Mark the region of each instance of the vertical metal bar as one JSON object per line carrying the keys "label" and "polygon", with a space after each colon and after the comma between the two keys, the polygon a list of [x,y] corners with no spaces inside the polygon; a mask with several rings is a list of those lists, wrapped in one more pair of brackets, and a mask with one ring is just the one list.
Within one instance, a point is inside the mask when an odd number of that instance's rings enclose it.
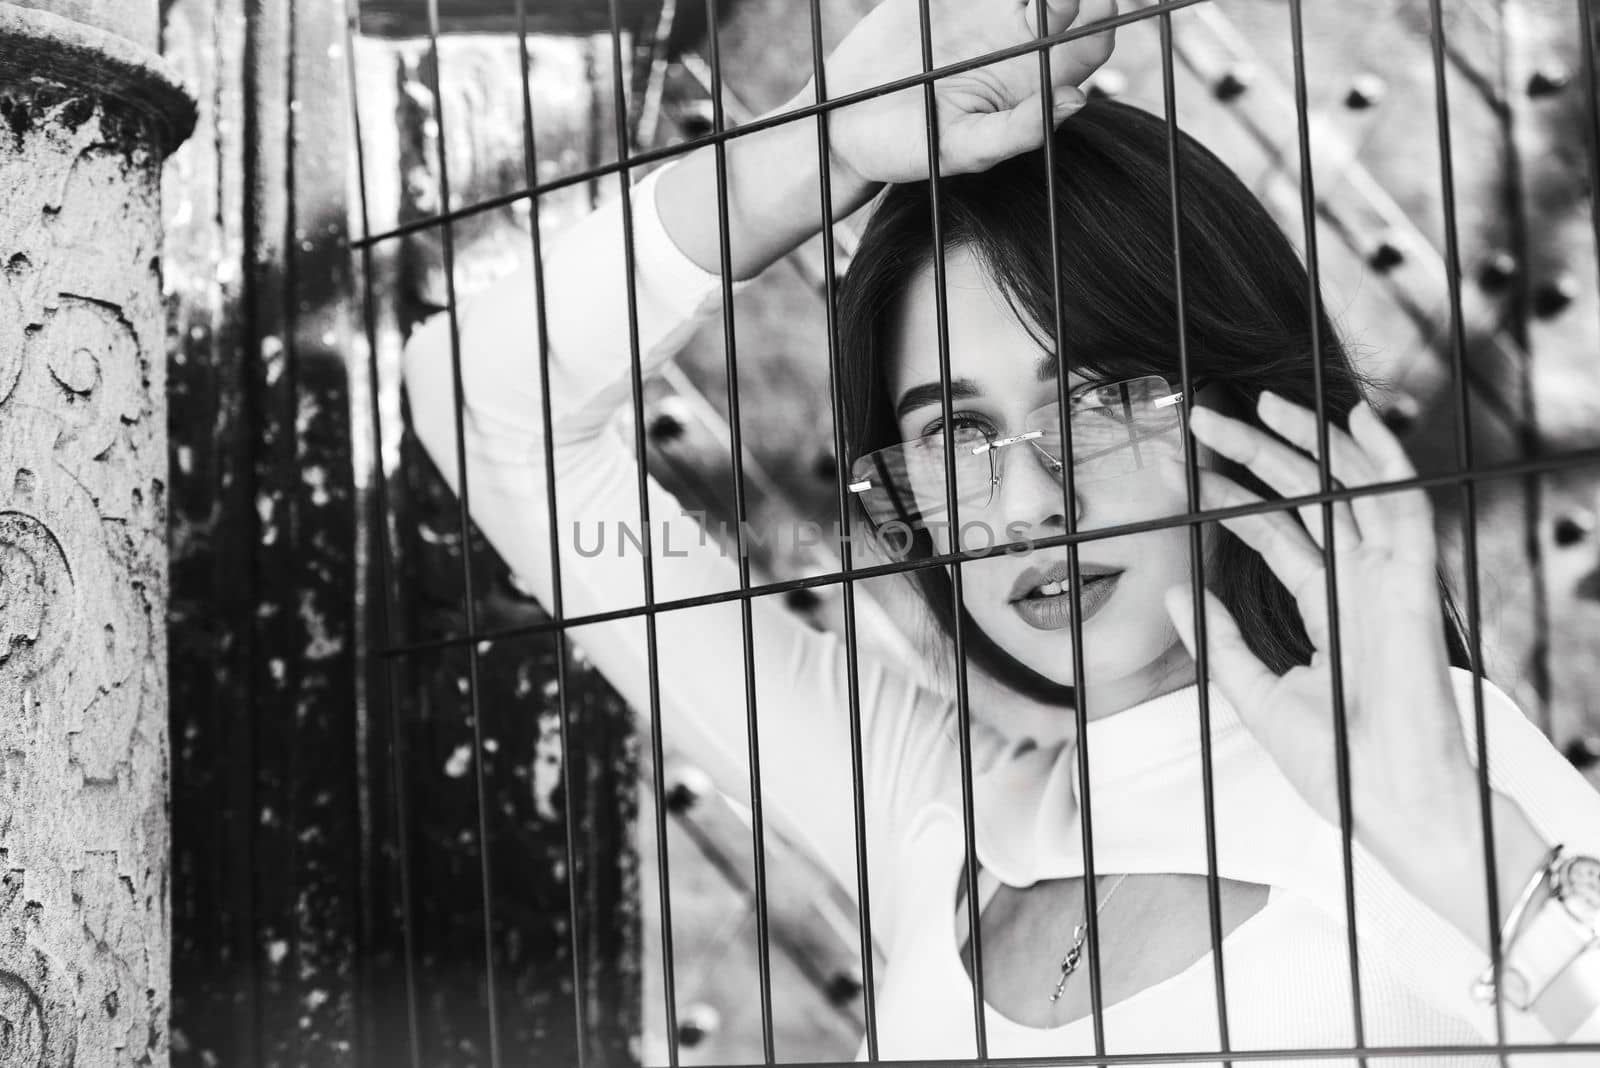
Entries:
{"label": "vertical metal bar", "polygon": [[726,122],[722,99],[718,14],[715,0],[706,0],[713,122],[713,130],[719,137],[714,143],[722,307],[738,565],[746,699],[751,828],[753,837],[754,905],[757,930],[758,987],[764,1059],[769,1065],[775,1061],[772,1019],[770,947],[764,839],[764,823],[759,754],[758,710],[754,667],[749,562],[745,543],[747,511],[744,492],[742,431],[738,381],[725,141],[721,138]]}
{"label": "vertical metal bar", "polygon": [[[1580,39],[1587,103],[1584,127],[1589,171],[1589,185],[1591,205],[1600,200],[1600,78],[1596,72],[1595,47],[1596,21],[1594,11],[1594,0],[1578,0]],[[1600,264],[1600,210],[1591,206],[1591,225],[1594,231],[1596,258]]]}
{"label": "vertical metal bar", "polygon": [[[849,460],[841,417],[844,411],[837,317],[837,269],[833,217],[834,213],[831,177],[831,145],[826,114],[816,116],[821,204],[825,310],[829,365],[829,385],[833,412],[837,507],[841,529],[840,550],[848,691],[859,932],[867,1058],[875,1063],[879,1058],[866,827],[858,652],[854,580],[849,576],[854,567],[849,496],[845,487],[848,480]],[[813,78],[817,104],[827,100],[826,76],[820,0],[809,0]]]}
{"label": "vertical metal bar", "polygon": [[[453,224],[446,218],[440,228],[449,330],[458,486],[458,515],[462,544],[462,569],[467,637],[468,679],[472,727],[474,779],[478,822],[483,918],[484,977],[487,989],[487,1014],[489,1057],[492,1068],[501,1067],[501,1056],[494,949],[494,922],[487,793],[480,695],[478,633],[470,536],[471,527],[464,422],[464,386],[462,374],[459,311],[454,272]],[[441,206],[448,211],[451,206],[448,158],[448,133],[442,89],[438,0],[427,0],[429,56],[431,60],[430,89],[433,95],[438,127],[437,142]]]}
{"label": "vertical metal bar", "polygon": [[[1355,905],[1352,802],[1350,778],[1348,730],[1342,674],[1342,650],[1332,501],[1321,504],[1325,587],[1328,614],[1330,690],[1333,701],[1336,764],[1354,1040],[1357,1046],[1365,1046]],[[1302,0],[1290,0],[1290,11],[1294,74],[1294,94],[1301,179],[1300,186],[1307,272],[1314,390],[1317,425],[1317,462],[1320,493],[1331,492],[1332,480],[1328,457],[1328,425],[1323,362],[1322,311],[1317,233],[1316,196],[1310,142]],[[1360,1057],[1357,1062],[1365,1068],[1366,1058]]]}
{"label": "vertical metal bar", "polygon": [[[345,46],[350,92],[361,236],[360,248],[363,295],[363,325],[367,347],[367,373],[370,382],[369,425],[373,450],[373,528],[379,544],[378,571],[377,627],[385,645],[393,642],[391,597],[394,588],[386,473],[383,467],[383,437],[379,403],[379,375],[372,246],[366,241],[371,231],[364,144],[359,103],[359,83],[355,49],[359,14],[357,0],[347,0]],[[404,729],[396,698],[398,661],[385,657],[382,672],[389,729],[395,812],[397,862],[399,869],[402,950],[408,1049],[410,1068],[422,1068],[414,936],[414,903],[409,836],[411,828],[405,784]]]}
{"label": "vertical metal bar", "polygon": [[[603,119],[599,98],[598,51],[592,37],[584,41],[584,82],[589,94],[588,101],[589,107],[586,126],[586,170],[590,175],[585,184],[589,206],[592,211],[599,206],[601,198],[600,174],[602,145],[600,132]],[[627,171],[623,169],[621,181],[628,182]],[[625,120],[618,124],[620,129],[626,130]],[[613,35],[621,31],[613,28]],[[613,27],[618,26],[617,22],[613,19]]]}
{"label": "vertical metal bar", "polygon": [[[954,654],[956,661],[957,712],[965,857],[964,865],[972,965],[975,1041],[978,1059],[988,1057],[981,941],[980,904],[978,898],[970,711],[963,625],[964,609],[961,562],[951,564]],[[954,468],[953,429],[945,255],[941,207],[937,102],[932,78],[923,83],[928,156],[938,354],[940,367],[944,424],[946,493],[950,516],[951,548],[961,550],[959,507]],[[923,72],[927,74],[933,70],[929,0],[919,0],[918,6]]]}
{"label": "vertical metal bar", "polygon": [[[283,185],[286,205],[279,238],[285,251],[282,262],[282,290],[284,338],[282,407],[298,406],[301,383],[300,353],[294,326],[298,315],[296,255],[299,243],[295,230],[298,211],[298,189],[294,156],[297,121],[294,76],[296,64],[296,0],[287,0],[287,37],[285,53]],[[298,779],[295,745],[286,748],[283,803],[288,812],[287,825],[298,826],[300,815],[292,787]],[[295,463],[300,433],[299,418],[288,418],[286,412],[281,425],[288,430],[292,441],[277,461],[282,479],[277,485],[290,486],[296,481],[288,473]],[[298,834],[284,837],[286,847],[284,861],[292,880],[301,874]],[[293,971],[297,976],[305,973],[305,939],[297,937],[290,939]],[[295,685],[302,683],[303,664],[294,664]],[[290,501],[291,523],[300,518],[297,502]]]}
{"label": "vertical metal bar", "polygon": [[660,126],[662,102],[670,59],[668,52],[677,14],[677,0],[660,0],[660,8],[649,50],[651,55],[650,67],[635,122],[636,138],[640,144],[656,144]]}
{"label": "vertical metal bar", "polygon": [[663,979],[669,1064],[673,1068],[679,1064],[679,1052],[668,858],[667,805],[665,790],[663,728],[661,720],[656,607],[648,485],[647,436],[644,423],[644,398],[639,334],[635,251],[625,91],[622,78],[621,23],[617,0],[608,0],[613,72],[613,114],[619,164],[618,172],[624,236],[625,287],[628,318],[634,437],[638,459],[637,488],[641,525],[642,559],[652,765],[658,858],[658,886],[662,933]]}
{"label": "vertical metal bar", "polygon": [[[241,172],[242,192],[241,257],[257,254],[264,243],[262,233],[267,214],[259,190],[271,180],[267,178],[271,125],[264,120],[260,103],[264,95],[263,76],[270,64],[267,34],[259,11],[246,5],[244,38],[243,137]],[[253,701],[250,730],[242,731],[240,762],[247,770],[242,787],[243,812],[255,813],[265,791],[260,780],[263,744]],[[247,1020],[249,1048],[262,1043],[265,1034],[262,1003],[270,986],[258,953],[249,958],[244,994],[250,1002],[241,1016]],[[246,270],[240,289],[245,318],[245,334],[256,344],[263,338],[265,321],[276,319],[264,307],[271,282]],[[257,940],[256,926],[267,896],[253,876],[240,881],[246,897],[237,905],[235,944],[253,947]],[[240,414],[253,426],[267,426],[270,421],[266,391],[258,388],[259,376],[246,377]],[[247,658],[246,683],[252,695],[261,692],[269,677],[253,648]],[[235,862],[247,871],[252,869],[261,846],[240,834]],[[264,480],[257,457],[252,454],[242,465],[252,499],[260,492]],[[247,556],[252,592],[263,588],[260,551]],[[268,521],[253,509],[247,530],[253,545],[259,545]],[[250,642],[265,642],[260,622],[249,631]]]}
{"label": "vertical metal bar", "polygon": [[[578,791],[575,787],[573,769],[579,762],[573,740],[567,682],[567,645],[564,625],[553,631],[558,699],[558,734],[562,757],[562,785],[565,801],[565,861],[568,886],[569,929],[574,1003],[575,1042],[579,1068],[586,1064],[588,1033],[586,1005],[587,990],[583,981],[581,916],[576,842],[579,829],[576,814]],[[552,589],[550,611],[557,624],[564,624],[564,613],[551,390],[549,332],[542,258],[543,254],[539,194],[529,194],[529,213],[536,325],[550,538]],[[523,103],[524,180],[531,191],[537,184],[537,152],[529,71],[526,0],[515,0],[520,78]]]}
{"label": "vertical metal bar", "polygon": [[[1516,369],[1520,392],[1515,433],[1521,455],[1536,456],[1541,448],[1529,319],[1532,300],[1529,247],[1530,239],[1522,158],[1518,130],[1527,123],[1527,99],[1516,77],[1522,72],[1518,53],[1526,48],[1524,18],[1516,0],[1497,0],[1500,97],[1494,110],[1500,130],[1503,161],[1500,204],[1514,258],[1521,267],[1511,275],[1502,327],[1511,336],[1518,361]],[[1523,547],[1529,570],[1530,614],[1532,629],[1527,658],[1536,703],[1532,716],[1546,736],[1551,737],[1553,712],[1550,701],[1550,612],[1548,583],[1541,532],[1543,505],[1543,477],[1533,472],[1521,480],[1525,501],[1522,517]]]}
{"label": "vertical metal bar", "polygon": [[[1208,907],[1220,1049],[1231,1050],[1226,993],[1217,850],[1209,684],[1210,676],[1204,593],[1205,586],[1202,532],[1199,524],[1189,524],[1192,571],[1193,629],[1196,656],[1198,712],[1200,721],[1203,800],[1206,841]],[[1164,13],[1159,18],[1164,111],[1167,122],[1167,140],[1174,263],[1174,295],[1178,326],[1178,347],[1183,408],[1186,418],[1195,406],[1195,389],[1187,340],[1187,311],[1183,253],[1183,221],[1172,16]],[[1194,448],[1186,448],[1186,502],[1190,512],[1198,511],[1200,499],[1198,457]]]}
{"label": "vertical metal bar", "polygon": [[[1504,1005],[1500,995],[1503,962],[1499,937],[1500,912],[1482,671],[1481,603],[1478,572],[1476,484],[1471,478],[1463,480],[1463,550],[1473,693],[1474,728],[1478,753],[1478,781],[1485,864],[1489,953],[1495,992],[1496,1036],[1499,1044],[1505,1044]],[[1445,37],[1440,0],[1429,0],[1442,202],[1445,236],[1445,258],[1451,322],[1451,361],[1456,387],[1457,428],[1455,446],[1458,467],[1467,471],[1473,464],[1471,415],[1465,379],[1466,356],[1461,294],[1461,273],[1446,70]],[[1503,1068],[1508,1064],[1503,1051],[1499,1056]]]}
{"label": "vertical metal bar", "polygon": [[[1105,1054],[1104,1007],[1101,960],[1099,952],[1098,897],[1093,846],[1085,659],[1083,651],[1080,558],[1078,542],[1067,545],[1071,596],[1069,603],[1078,778],[1085,922],[1092,1034],[1095,1054]],[[1052,338],[1056,359],[1056,382],[1063,456],[1063,514],[1067,533],[1077,533],[1076,487],[1073,443],[1067,383],[1069,376],[1063,342],[1065,328],[1060,257],[1060,225],[1056,197],[1058,187],[1054,139],[1055,127],[1053,80],[1048,46],[1039,49],[1047,212],[1051,250],[1053,328]],[[1042,38],[1048,35],[1048,3],[1037,4],[1037,35]]]}
{"label": "vertical metal bar", "polygon": [[[1523,74],[1520,54],[1526,47],[1524,14],[1515,0],[1498,0],[1499,97],[1493,110],[1501,132],[1502,178],[1499,198],[1513,255],[1522,268],[1511,275],[1502,329],[1511,336],[1518,359],[1517,449],[1525,456],[1539,456],[1539,408],[1533,381],[1533,342],[1528,324],[1533,295],[1533,281],[1528,270],[1528,212],[1518,127],[1527,125],[1528,108],[1518,75]],[[1528,642],[1528,671],[1538,705],[1532,709],[1534,721],[1548,738],[1552,729],[1550,701],[1550,601],[1541,528],[1544,505],[1544,481],[1538,473],[1523,476],[1522,547],[1528,561],[1528,591],[1533,635]]]}

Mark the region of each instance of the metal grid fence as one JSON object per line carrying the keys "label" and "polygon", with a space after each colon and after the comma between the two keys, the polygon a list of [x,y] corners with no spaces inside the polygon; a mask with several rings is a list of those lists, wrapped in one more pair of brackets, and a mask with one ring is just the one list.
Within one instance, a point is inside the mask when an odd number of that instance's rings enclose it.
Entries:
{"label": "metal grid fence", "polygon": [[[464,652],[468,665],[483,891],[484,981],[491,992],[486,1004],[489,1064],[502,1065],[493,944],[494,903],[489,892],[492,859],[486,818],[482,716],[479,705],[479,643],[546,633],[557,643],[557,671],[564,665],[567,634],[575,627],[621,618],[642,618],[651,673],[649,757],[654,782],[655,833],[662,855],[657,894],[663,927],[660,951],[670,1064],[679,1058],[670,896],[665,852],[668,813],[656,661],[658,616],[673,609],[736,601],[742,608],[745,655],[743,677],[747,705],[759,998],[765,1063],[775,1062],[764,830],[750,607],[754,597],[838,584],[845,602],[845,643],[851,680],[852,767],[855,794],[861,968],[869,1060],[879,1057],[868,886],[854,595],[856,583],[882,575],[949,566],[956,605],[962,602],[961,566],[981,553],[954,551],[922,560],[857,565],[850,555],[848,498],[842,469],[835,486],[845,556],[836,572],[774,583],[754,584],[749,569],[749,553],[739,551],[739,590],[671,600],[656,600],[649,543],[642,556],[646,591],[643,607],[569,617],[563,610],[548,360],[540,360],[552,558],[557,567],[549,622],[494,629],[480,624],[473,595],[472,553],[462,553],[465,628],[460,634],[421,641],[395,641],[387,592],[377,604],[381,645],[374,657],[392,668],[406,655],[453,647]],[[637,442],[646,438],[635,292],[633,290],[632,206],[629,191],[632,172],[708,145],[717,153],[718,229],[724,263],[730,260],[725,148],[728,142],[784,122],[798,121],[908,87],[922,86],[927,116],[940,359],[945,421],[951,420],[952,398],[946,309],[937,124],[933,120],[934,80],[1012,56],[1038,54],[1041,87],[1050,86],[1049,48],[1108,27],[1074,26],[1062,32],[1047,33],[1042,14],[1038,41],[945,67],[935,67],[928,0],[921,1],[923,72],[869,91],[829,98],[824,69],[821,0],[809,0],[814,75],[820,102],[776,117],[730,125],[723,102],[717,4],[708,0],[711,131],[669,148],[631,152],[624,79],[623,29],[617,0],[608,0],[617,160],[541,182],[536,165],[535,98],[528,85],[528,0],[506,0],[518,27],[523,73],[524,188],[460,207],[451,196],[447,137],[438,138],[439,212],[375,233],[368,222],[358,109],[356,135],[363,231],[354,244],[363,266],[370,374],[377,381],[377,343],[372,254],[382,244],[422,230],[435,231],[442,243],[456,412],[460,527],[471,525],[462,411],[461,345],[455,286],[453,229],[466,217],[525,200],[534,222],[530,227],[541,352],[547,352],[539,201],[560,189],[615,179],[622,203],[627,251],[634,431]],[[1065,465],[1065,534],[1037,540],[1037,547],[1066,547],[1077,587],[1079,546],[1093,540],[1186,525],[1194,561],[1195,623],[1200,678],[1209,678],[1200,598],[1201,523],[1269,511],[1319,506],[1324,541],[1332,549],[1334,502],[1410,488],[1455,489],[1461,494],[1467,632],[1475,671],[1475,729],[1480,753],[1487,747],[1481,665],[1483,663],[1481,594],[1478,585],[1477,488],[1486,480],[1526,477],[1600,463],[1600,449],[1535,454],[1504,464],[1474,465],[1471,371],[1466,362],[1447,72],[1451,57],[1440,0],[1428,0],[1440,168],[1437,176],[1444,204],[1444,265],[1449,287],[1451,369],[1455,409],[1454,468],[1401,482],[1353,488],[1336,486],[1326,461],[1328,421],[1318,360],[1319,488],[1315,494],[1204,512],[1198,506],[1198,473],[1192,462],[1187,480],[1188,508],[1185,515],[1081,531],[1076,530],[1072,465]],[[1199,689],[1205,800],[1208,906],[1220,1044],[1219,1049],[1168,1054],[1106,1055],[1087,753],[1082,740],[1077,754],[1084,832],[1082,836],[1095,1056],[1004,1060],[990,1058],[984,1020],[982,934],[977,909],[969,909],[973,1022],[979,1056],[974,1064],[1246,1063],[1267,1060],[1319,1060],[1354,1057],[1362,1063],[1396,1057],[1509,1054],[1546,1048],[1500,1042],[1481,1046],[1370,1046],[1364,1036],[1358,947],[1353,933],[1348,936],[1354,1045],[1337,1049],[1231,1051],[1227,1026],[1224,944],[1216,853],[1209,709],[1203,684]],[[1169,168],[1178,335],[1184,407],[1193,407],[1193,378],[1184,326],[1184,209],[1180,173],[1174,67],[1173,13],[1211,0],[1168,0],[1125,11],[1110,22],[1112,27],[1153,19],[1159,25]],[[1294,100],[1313,351],[1322,351],[1316,334],[1322,307],[1316,219],[1318,206],[1308,117],[1302,0],[1289,0],[1294,45]],[[954,639],[957,669],[955,695],[961,734],[962,808],[968,901],[978,900],[972,782],[973,760],[962,614],[958,611]],[[1346,747],[1337,618],[1332,619],[1332,673],[1339,749],[1337,750],[1347,930],[1354,932],[1354,894],[1349,755]],[[731,277],[723,271],[723,330],[727,354],[728,405],[732,459],[736,471],[743,457]],[[1575,0],[1573,17],[1585,41],[1582,80],[1589,99],[1588,147],[1592,183],[1600,126],[1591,43],[1595,29],[1591,0]],[[835,313],[838,266],[834,241],[823,241],[824,291],[826,296],[830,375],[835,406],[842,404]],[[1498,913],[1487,756],[1478,768],[1491,931]],[[411,819],[405,789],[396,789],[401,909],[407,919],[413,915],[410,864],[403,852]],[[374,480],[382,552],[375,563],[379,588],[393,589],[393,568],[389,559],[389,506],[382,477]],[[404,924],[408,1024],[414,1063],[420,1065],[416,964],[408,923]],[[434,99],[440,100],[438,0],[426,0]],[[826,123],[818,122],[818,159],[824,162],[820,192],[824,218],[833,218],[833,192],[827,179],[830,153]],[[393,721],[395,781],[403,782],[402,738],[392,679],[387,706]],[[1074,678],[1084,678],[1080,603],[1071,599]],[[584,946],[578,922],[570,924],[575,989],[583,989]],[[638,502],[645,538],[649,538],[648,472],[642,456],[638,471]],[[946,487],[953,529],[960,529],[952,457],[946,452]],[[743,479],[734,479],[734,516],[742,539],[746,514]],[[373,401],[370,428],[374,456],[384,456],[383,425]],[[1330,555],[1326,572],[1328,603],[1337,604],[1338,577]],[[577,864],[572,850],[579,831],[567,806],[569,870]],[[585,1036],[591,1025],[584,1019],[585,999],[575,997],[576,1034]],[[1055,179],[1051,138],[1044,137],[1045,182]],[[1053,330],[1059,341],[1063,327],[1059,270],[1055,270],[1057,318]],[[565,676],[557,677],[562,698],[562,742],[568,744]],[[1075,711],[1080,740],[1086,739],[1088,714],[1080,698]],[[1600,1054],[1600,1044],[1560,1047],[1579,1057]],[[837,455],[846,456],[842,425],[836,419],[832,434]],[[574,921],[582,913],[577,879],[569,881]],[[1065,373],[1057,376],[1063,413],[1067,410]],[[1071,425],[1063,417],[1062,434],[1070,453]],[[1039,120],[1049,132],[1051,117],[1047,102]],[[1059,253],[1052,199],[1052,247]],[[441,127],[449,120],[440,102],[437,117]],[[1499,946],[1490,946],[1498,975]],[[1596,213],[1596,241],[1600,248],[1600,213]]]}

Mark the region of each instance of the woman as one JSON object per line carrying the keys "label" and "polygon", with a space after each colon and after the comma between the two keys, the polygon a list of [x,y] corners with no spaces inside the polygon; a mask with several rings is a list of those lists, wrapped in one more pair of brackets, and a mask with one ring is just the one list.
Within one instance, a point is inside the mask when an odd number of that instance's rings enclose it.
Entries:
{"label": "woman", "polygon": [[[1064,456],[1071,455],[1077,528],[1117,527],[1185,513],[1188,448],[1209,508],[1317,491],[1313,369],[1322,362],[1332,476],[1350,486],[1411,475],[1401,448],[1359,399],[1358,383],[1325,318],[1315,350],[1305,273],[1288,243],[1243,186],[1196,142],[1182,140],[1189,351],[1198,405],[1183,423],[1163,125],[1129,108],[1087,101],[1077,86],[1110,54],[1109,30],[1052,49],[1059,274],[1050,250],[1038,60],[1031,54],[936,82],[945,249],[932,246],[921,89],[892,92],[831,115],[834,217],[851,212],[889,184],[840,293],[840,335],[853,493],[867,521],[917,555],[1001,546],[961,568],[961,632],[972,663],[1009,688],[974,711],[976,858],[988,1053],[1003,1057],[1093,1053],[1087,951],[1099,953],[1108,1053],[1217,1050],[1187,526],[1085,540],[1076,590],[1066,549],[1037,543],[1067,530]],[[1440,595],[1428,500],[1412,491],[1360,498],[1332,509],[1351,773],[1364,1039],[1370,1044],[1474,1044],[1494,1036],[1493,1012],[1470,993],[1488,958],[1489,926],[1470,726],[1474,689]],[[1354,1043],[1335,767],[1321,509],[1236,516],[1205,532],[1211,728],[1229,1036],[1233,1049],[1329,1048]],[[563,234],[547,252],[545,304],[566,616],[646,604],[638,553],[577,551],[573,524],[639,524],[637,463],[615,420],[630,405],[633,344],[647,376],[666,362],[722,298],[715,159],[704,149],[650,175],[631,191],[637,335],[630,337],[622,206],[614,201]],[[922,667],[862,661],[858,669],[873,934],[889,963],[878,979],[879,1054],[886,1059],[975,1055],[956,711],[950,695],[918,684]],[[553,593],[536,320],[526,271],[468,304],[459,329],[472,515],[524,584],[548,603]],[[845,885],[855,887],[849,672],[841,645],[759,598],[751,604],[765,805],[805,839]],[[662,613],[652,650],[641,619],[612,620],[573,632],[590,657],[641,710],[657,699],[666,732],[731,784],[747,773],[741,611],[734,601]],[[1502,921],[1528,886],[1542,904],[1550,846],[1600,854],[1600,800],[1499,691],[1485,684]],[[745,281],[821,228],[815,126],[805,120],[728,143],[729,274]],[[921,70],[917,0],[885,0],[828,57],[828,93],[836,97]],[[654,602],[737,588],[737,570],[653,481],[649,486]],[[452,483],[458,477],[449,328],[442,316],[415,335],[404,360],[415,431]],[[948,64],[1034,39],[1038,2],[933,2],[934,63]],[[1100,942],[1087,946],[1078,750],[1088,757]],[[1600,1034],[1600,1021],[1510,1010],[1509,1037],[1536,1042]],[[1046,11],[1051,31],[1110,17],[1114,0],[1066,0]],[[917,571],[933,618],[955,627],[950,570]],[[947,351],[953,428],[946,428],[941,352]],[[1081,626],[1082,679],[1074,676],[1074,620]],[[1076,737],[1074,702],[1088,715],[1087,737]],[[1464,1053],[1426,1063],[1491,1063]]]}

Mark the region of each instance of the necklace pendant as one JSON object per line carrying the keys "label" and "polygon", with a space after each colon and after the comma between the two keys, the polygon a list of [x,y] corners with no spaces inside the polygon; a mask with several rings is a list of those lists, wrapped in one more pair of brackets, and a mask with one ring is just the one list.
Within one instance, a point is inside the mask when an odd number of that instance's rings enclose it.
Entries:
{"label": "necklace pendant", "polygon": [[[1073,944],[1061,961],[1059,978],[1050,997],[1051,1002],[1057,1002],[1063,994],[1068,979],[1080,962],[1087,932],[1087,920],[1076,924],[1073,931]],[[1123,874],[1118,876],[1107,893],[1100,900],[1096,909],[1096,913],[1107,904],[1128,876]]]}
{"label": "necklace pendant", "polygon": [[1074,946],[1063,959],[1062,964],[1062,971],[1063,979],[1073,973],[1080,962],[1082,954],[1080,946]]}
{"label": "necklace pendant", "polygon": [[1052,1003],[1058,1001],[1063,994],[1068,979],[1075,970],[1081,961],[1086,929],[1085,925],[1081,923],[1074,928],[1074,943],[1061,961],[1059,978],[1050,997]]}

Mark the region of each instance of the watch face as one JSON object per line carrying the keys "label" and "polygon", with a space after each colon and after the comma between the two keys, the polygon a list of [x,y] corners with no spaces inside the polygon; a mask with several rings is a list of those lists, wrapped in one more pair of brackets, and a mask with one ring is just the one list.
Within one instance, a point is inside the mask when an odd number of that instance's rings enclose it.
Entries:
{"label": "watch face", "polygon": [[1557,891],[1562,902],[1575,917],[1586,923],[1594,923],[1600,919],[1600,859],[1579,855],[1568,859],[1559,869]]}

